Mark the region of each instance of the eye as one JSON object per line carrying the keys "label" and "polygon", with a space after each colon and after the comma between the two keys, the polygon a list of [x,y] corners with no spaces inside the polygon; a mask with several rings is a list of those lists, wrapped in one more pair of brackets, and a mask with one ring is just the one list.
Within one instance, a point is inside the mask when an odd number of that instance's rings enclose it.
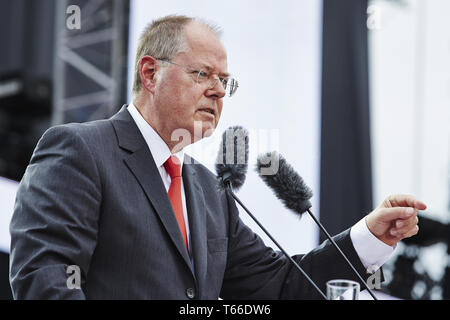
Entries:
{"label": "eye", "polygon": [[196,71],[197,73],[198,78],[200,81],[205,80],[209,78],[209,75],[205,72],[201,70],[200,71]]}

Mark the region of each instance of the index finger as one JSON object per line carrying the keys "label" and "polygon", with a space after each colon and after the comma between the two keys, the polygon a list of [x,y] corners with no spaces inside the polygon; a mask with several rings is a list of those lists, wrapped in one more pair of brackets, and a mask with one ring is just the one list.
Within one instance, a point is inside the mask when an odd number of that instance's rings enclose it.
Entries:
{"label": "index finger", "polygon": [[425,210],[427,207],[425,203],[421,201],[410,195],[399,194],[397,195],[393,195],[389,196],[387,200],[388,200],[392,207],[411,207],[415,208],[419,210]]}

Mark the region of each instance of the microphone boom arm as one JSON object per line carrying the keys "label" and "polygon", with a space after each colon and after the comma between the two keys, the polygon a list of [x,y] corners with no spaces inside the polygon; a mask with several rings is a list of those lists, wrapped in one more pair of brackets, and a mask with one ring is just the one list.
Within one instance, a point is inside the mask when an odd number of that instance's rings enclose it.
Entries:
{"label": "microphone boom arm", "polygon": [[359,273],[354,267],[343,252],[320,222],[317,219],[312,213],[309,208],[307,211],[310,216],[319,227],[326,236],[327,238],[341,255],[349,266],[350,266],[353,271],[357,276],[374,300],[378,300],[375,295],[372,291],[368,286]]}
{"label": "microphone boom arm", "polygon": [[239,204],[256,223],[273,242],[282,252],[290,261],[304,276],[309,282],[320,294],[327,301],[327,297],[321,290],[314,282],[306,273],[295,261],[281,246],[271,235],[264,227],[256,218],[246,207],[234,193],[232,189],[231,182],[224,179],[224,184],[226,189],[229,193]]}

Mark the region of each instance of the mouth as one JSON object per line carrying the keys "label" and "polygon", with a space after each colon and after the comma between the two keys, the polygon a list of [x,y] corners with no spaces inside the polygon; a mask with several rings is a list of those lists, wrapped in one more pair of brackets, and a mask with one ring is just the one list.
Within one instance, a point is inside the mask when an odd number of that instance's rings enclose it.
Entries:
{"label": "mouth", "polygon": [[215,116],[215,112],[213,108],[200,108],[202,109],[198,109],[198,111],[207,113],[213,115],[211,116]]}

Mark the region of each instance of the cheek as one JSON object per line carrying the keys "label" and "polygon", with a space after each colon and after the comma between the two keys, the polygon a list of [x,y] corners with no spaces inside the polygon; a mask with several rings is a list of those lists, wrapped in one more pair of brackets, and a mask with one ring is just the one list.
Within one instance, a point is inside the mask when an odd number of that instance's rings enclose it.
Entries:
{"label": "cheek", "polygon": [[199,94],[188,85],[183,85],[177,86],[172,87],[172,90],[168,93],[170,97],[171,103],[177,111],[186,115],[193,112],[198,103],[199,99]]}
{"label": "cheek", "polygon": [[195,108],[195,97],[185,89],[177,87],[166,88],[162,89],[162,94],[158,102],[160,102],[159,104],[165,106],[163,111],[168,117],[173,119],[177,118],[182,122],[192,118]]}
{"label": "cheek", "polygon": [[176,103],[176,107],[177,111],[178,114],[183,117],[180,121],[192,121],[194,116],[195,116],[198,105],[199,98],[191,93],[184,91],[185,92],[180,92],[178,97],[176,97],[174,103]]}

